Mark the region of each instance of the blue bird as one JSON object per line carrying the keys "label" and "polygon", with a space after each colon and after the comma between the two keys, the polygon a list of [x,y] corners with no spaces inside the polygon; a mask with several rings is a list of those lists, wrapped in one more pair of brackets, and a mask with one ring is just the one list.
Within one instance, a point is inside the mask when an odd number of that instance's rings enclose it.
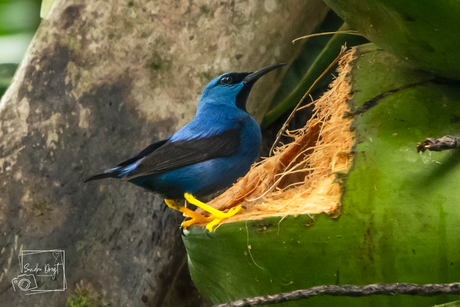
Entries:
{"label": "blue bird", "polygon": [[[184,229],[193,224],[207,224],[206,228],[211,232],[214,226],[242,210],[240,205],[225,213],[205,204],[195,198],[212,194],[226,188],[248,172],[252,164],[258,157],[261,145],[261,131],[256,121],[246,110],[246,102],[253,85],[263,75],[285,64],[276,64],[251,73],[226,73],[214,79],[205,87],[200,99],[194,119],[170,137],[148,146],[137,155],[100,174],[87,178],[85,182],[107,178],[115,178],[125,180],[161,195],[168,206],[185,214],[192,219],[181,223]],[[176,200],[183,199],[210,213],[211,217],[205,217],[179,204]]]}

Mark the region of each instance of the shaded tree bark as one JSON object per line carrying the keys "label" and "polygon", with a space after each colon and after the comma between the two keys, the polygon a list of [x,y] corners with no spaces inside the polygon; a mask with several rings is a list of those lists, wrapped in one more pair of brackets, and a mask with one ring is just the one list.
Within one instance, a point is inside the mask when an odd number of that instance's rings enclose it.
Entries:
{"label": "shaded tree bark", "polygon": [[[291,62],[301,47],[289,42],[298,36],[310,33],[324,17],[328,9],[320,0],[298,1],[131,1],[59,0],[42,23],[10,87],[0,102],[1,131],[0,136],[0,229],[2,234],[0,264],[3,269],[0,276],[0,298],[3,306],[20,306],[32,303],[36,306],[63,306],[74,290],[77,283],[89,284],[103,306],[198,306],[202,303],[186,278],[185,254],[178,227],[182,218],[180,214],[168,209],[159,197],[125,182],[111,181],[83,184],[83,179],[132,156],[151,143],[170,135],[193,118],[200,93],[205,84],[223,72],[254,70],[276,62]],[[11,280],[19,274],[18,255],[21,250],[42,250],[60,248],[66,251],[67,291],[27,296],[25,292],[12,291]],[[248,109],[260,121],[281,78],[281,73],[272,73],[256,86],[250,98]]]}

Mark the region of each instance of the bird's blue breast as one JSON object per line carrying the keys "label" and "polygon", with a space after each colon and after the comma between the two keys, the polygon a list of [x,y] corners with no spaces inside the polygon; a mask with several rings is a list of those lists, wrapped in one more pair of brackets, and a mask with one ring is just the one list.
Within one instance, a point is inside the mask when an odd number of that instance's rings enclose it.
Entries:
{"label": "bird's blue breast", "polygon": [[189,193],[198,197],[214,193],[227,187],[246,174],[259,155],[261,144],[261,133],[259,125],[248,113],[238,109],[224,106],[213,106],[209,111],[204,108],[196,115],[195,119],[172,136],[171,141],[177,141],[218,134],[227,129],[231,129],[240,126],[239,135],[233,136],[240,139],[239,145],[234,154],[228,156],[216,158],[171,171],[133,178],[129,181],[135,184],[158,193],[166,198],[177,199],[183,198],[184,193]]}

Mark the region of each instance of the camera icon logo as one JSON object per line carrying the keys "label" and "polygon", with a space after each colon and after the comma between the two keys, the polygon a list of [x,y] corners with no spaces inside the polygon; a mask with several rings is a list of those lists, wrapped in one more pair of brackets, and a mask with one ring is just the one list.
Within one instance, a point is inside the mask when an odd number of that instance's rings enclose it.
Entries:
{"label": "camera icon logo", "polygon": [[20,290],[24,291],[27,291],[35,289],[38,287],[36,281],[35,276],[32,274],[21,274],[16,277],[17,278],[12,279],[13,290],[16,291],[16,289],[15,284]]}

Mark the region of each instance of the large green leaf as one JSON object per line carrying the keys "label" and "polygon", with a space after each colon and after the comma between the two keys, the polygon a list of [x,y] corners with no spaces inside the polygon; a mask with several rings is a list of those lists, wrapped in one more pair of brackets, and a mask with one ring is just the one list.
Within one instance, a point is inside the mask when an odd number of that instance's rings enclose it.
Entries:
{"label": "large green leaf", "polygon": [[[342,200],[341,215],[335,219],[324,214],[266,218],[258,221],[246,221],[224,224],[208,235],[202,227],[191,227],[183,239],[187,250],[191,275],[199,291],[213,303],[229,302],[240,298],[272,294],[328,284],[349,284],[392,283],[405,282],[421,284],[454,282],[460,280],[460,195],[457,191],[460,184],[460,151],[417,153],[416,144],[425,138],[460,133],[460,88],[456,85],[440,83],[431,75],[412,68],[409,64],[370,44],[357,48],[350,81],[354,95],[349,101],[356,112],[353,125],[357,140],[353,167],[348,176]],[[429,306],[455,300],[454,296],[444,295],[430,298],[405,296],[376,296],[360,298],[321,296],[302,301],[278,304],[284,306]]]}
{"label": "large green leaf", "polygon": [[372,42],[404,60],[425,70],[433,72],[445,77],[460,80],[460,61],[458,61],[458,50],[460,50],[460,41],[457,36],[460,31],[460,24],[458,16],[460,16],[460,2],[445,0],[438,1],[418,0],[324,0],[328,5],[353,28],[361,33]]}

